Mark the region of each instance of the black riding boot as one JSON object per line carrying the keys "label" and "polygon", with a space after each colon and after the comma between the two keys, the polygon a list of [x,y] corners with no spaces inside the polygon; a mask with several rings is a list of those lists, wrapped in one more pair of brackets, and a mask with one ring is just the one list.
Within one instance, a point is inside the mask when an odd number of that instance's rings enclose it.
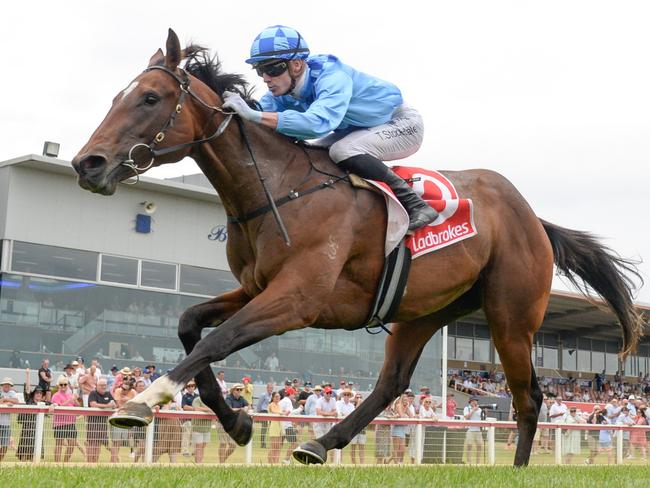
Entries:
{"label": "black riding boot", "polygon": [[340,162],[339,166],[343,169],[356,174],[361,177],[384,182],[388,185],[405,208],[409,215],[409,230],[414,230],[435,220],[438,216],[438,212],[421,199],[406,182],[405,180],[398,176],[387,166],[380,160],[368,154],[363,154],[350,157]]}

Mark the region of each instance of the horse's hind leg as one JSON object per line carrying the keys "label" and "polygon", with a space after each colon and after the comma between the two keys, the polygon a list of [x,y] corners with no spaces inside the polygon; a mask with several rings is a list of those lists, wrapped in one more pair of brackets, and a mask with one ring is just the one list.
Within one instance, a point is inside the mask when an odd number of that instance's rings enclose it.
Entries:
{"label": "horse's hind leg", "polygon": [[541,325],[548,300],[548,291],[540,293],[530,288],[539,288],[534,279],[544,280],[538,276],[530,281],[532,286],[527,287],[521,283],[506,291],[505,280],[495,288],[485,287],[488,295],[485,299],[484,307],[495,346],[499,354],[513,398],[513,402],[517,413],[517,422],[519,437],[514,462],[514,466],[524,466],[528,464],[533,441],[537,426],[538,416],[542,400],[542,394],[531,362],[532,338]]}
{"label": "horse's hind leg", "polygon": [[332,428],[328,433],[316,440],[312,440],[302,444],[293,453],[295,459],[304,464],[324,463],[327,458],[327,450],[344,447],[373,420],[397,397],[407,388],[423,348],[437,330],[459,317],[478,308],[478,296],[477,289],[473,289],[439,312],[402,324],[395,324],[392,329],[392,334],[386,339],[384,364],[374,389],[367,399],[362,402],[361,406]]}
{"label": "horse's hind leg", "polygon": [[[240,288],[229,292],[225,293],[207,302],[198,304],[187,309],[180,318],[178,330],[178,335],[185,349],[186,355],[190,353],[201,339],[201,331],[205,328],[217,326],[245,306],[251,300]],[[252,425],[245,415],[236,415],[226,403],[220,388],[210,367],[207,367],[200,371],[195,378],[202,401],[212,410],[219,419],[226,431],[241,445],[246,444],[252,432]]]}

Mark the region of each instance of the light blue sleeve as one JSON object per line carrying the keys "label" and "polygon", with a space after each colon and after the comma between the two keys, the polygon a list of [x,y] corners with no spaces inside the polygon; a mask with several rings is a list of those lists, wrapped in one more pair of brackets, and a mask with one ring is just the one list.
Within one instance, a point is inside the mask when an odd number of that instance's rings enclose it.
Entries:
{"label": "light blue sleeve", "polygon": [[267,112],[279,112],[285,109],[279,104],[277,100],[269,90],[267,93],[263,95],[259,102],[261,107],[262,107],[262,111]]}
{"label": "light blue sleeve", "polygon": [[281,111],[278,115],[278,123],[277,132],[300,139],[311,139],[325,136],[339,127],[348,109],[353,91],[353,79],[342,71],[337,70],[329,73],[325,72],[318,79],[315,84],[315,99],[305,112],[290,110]]}

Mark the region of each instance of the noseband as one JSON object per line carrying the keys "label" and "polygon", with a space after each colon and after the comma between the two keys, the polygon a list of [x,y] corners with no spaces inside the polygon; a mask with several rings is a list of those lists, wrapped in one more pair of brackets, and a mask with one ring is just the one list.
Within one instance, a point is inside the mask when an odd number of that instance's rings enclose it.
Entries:
{"label": "noseband", "polygon": [[[137,184],[139,180],[139,175],[150,169],[153,165],[156,157],[165,155],[213,140],[217,138],[226,130],[235,112],[230,112],[224,111],[221,107],[211,105],[205,102],[190,89],[190,78],[184,70],[179,68],[182,77],[168,68],[163,66],[150,66],[143,72],[148,72],[154,70],[159,70],[171,76],[178,82],[181,91],[174,110],[170,115],[163,128],[155,135],[153,140],[150,144],[140,143],[134,144],[130,149],[128,155],[128,159],[121,162],[120,164],[133,170],[136,180],[132,182],[123,181],[123,183],[131,185]],[[203,106],[213,111],[226,115],[224,119],[213,134],[205,138],[160,149],[155,149],[156,145],[160,143],[164,140],[166,131],[174,126],[176,119],[180,113],[184,102],[187,95],[189,95]],[[139,166],[135,161],[133,157],[134,149],[142,147],[149,151],[150,159],[148,163],[143,167]]]}

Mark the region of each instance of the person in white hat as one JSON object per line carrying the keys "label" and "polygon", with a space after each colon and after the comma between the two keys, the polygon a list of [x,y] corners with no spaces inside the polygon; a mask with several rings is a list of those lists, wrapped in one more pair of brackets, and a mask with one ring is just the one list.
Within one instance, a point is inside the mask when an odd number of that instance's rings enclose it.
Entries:
{"label": "person in white hat", "polygon": [[[11,416],[7,413],[2,413],[0,416],[0,461],[2,461],[7,451],[7,449],[10,443],[11,433]],[[16,405],[19,402],[17,393],[13,389],[14,383],[10,377],[6,377],[2,380],[0,394],[0,406],[4,407]]]}

